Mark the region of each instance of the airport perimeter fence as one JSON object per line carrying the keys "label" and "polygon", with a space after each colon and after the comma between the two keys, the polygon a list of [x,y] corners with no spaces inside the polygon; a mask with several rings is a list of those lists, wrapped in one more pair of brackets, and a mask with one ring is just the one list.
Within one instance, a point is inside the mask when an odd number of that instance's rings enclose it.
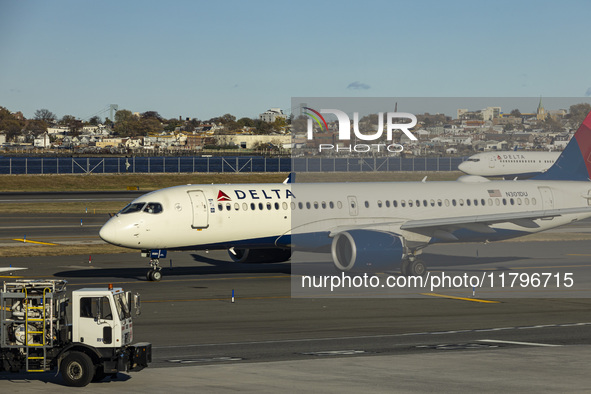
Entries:
{"label": "airport perimeter fence", "polygon": [[456,171],[460,163],[466,159],[465,157],[417,157],[413,158],[387,157],[354,158],[310,157],[203,157],[193,157],[29,157],[0,157],[0,174],[79,174],[102,173],[224,173],[299,172],[364,172],[387,171]]}

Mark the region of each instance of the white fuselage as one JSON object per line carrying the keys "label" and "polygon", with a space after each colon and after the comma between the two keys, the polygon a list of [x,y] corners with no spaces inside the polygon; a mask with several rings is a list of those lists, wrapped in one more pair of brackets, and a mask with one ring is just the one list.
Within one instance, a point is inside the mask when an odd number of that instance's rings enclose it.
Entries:
{"label": "white fuselage", "polygon": [[[434,242],[495,240],[515,237],[552,228],[591,216],[591,210],[587,210],[591,188],[591,183],[570,181],[489,181],[479,177],[467,177],[466,181],[438,182],[333,183],[301,184],[242,184],[177,186],[156,191],[140,197],[132,202],[133,208],[127,213],[123,210],[107,222],[100,231],[100,236],[109,243],[136,249],[200,249],[293,247],[299,244],[291,239],[293,235],[315,235],[320,245],[314,244],[307,249],[316,249],[330,245],[331,237],[340,232],[350,229],[370,229],[395,233],[404,237],[411,247],[420,248]],[[443,220],[486,215],[502,215],[579,207],[579,212],[528,220],[503,220],[498,223],[455,226],[451,224],[406,230],[404,226],[416,221]],[[154,213],[148,212],[155,203],[160,205]],[[302,250],[307,248],[307,241],[301,243]]]}
{"label": "white fuselage", "polygon": [[514,151],[498,151],[496,152],[488,152],[478,153],[472,156],[458,166],[461,171],[470,175],[476,175],[488,177],[523,178],[531,177],[544,172],[548,170],[560,156],[561,152],[536,152]]}

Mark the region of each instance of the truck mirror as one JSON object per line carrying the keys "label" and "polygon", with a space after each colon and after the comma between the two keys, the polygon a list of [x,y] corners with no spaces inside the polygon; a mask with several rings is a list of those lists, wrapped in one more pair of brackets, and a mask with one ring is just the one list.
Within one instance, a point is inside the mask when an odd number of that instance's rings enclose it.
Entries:
{"label": "truck mirror", "polygon": [[141,313],[141,299],[140,294],[136,293],[134,293],[134,306],[135,314],[139,316]]}

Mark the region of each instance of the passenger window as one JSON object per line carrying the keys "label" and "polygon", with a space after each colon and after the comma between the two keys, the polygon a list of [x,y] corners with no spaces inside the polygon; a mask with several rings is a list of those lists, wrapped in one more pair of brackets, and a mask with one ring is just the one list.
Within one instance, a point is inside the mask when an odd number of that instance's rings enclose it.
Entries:
{"label": "passenger window", "polygon": [[433,208],[435,206],[435,202],[432,198],[430,201],[430,204]]}
{"label": "passenger window", "polygon": [[337,203],[337,208],[340,209],[342,208],[342,203],[343,202],[339,201]]}
{"label": "passenger window", "polygon": [[394,200],[393,202],[393,206],[395,209],[398,205],[398,204],[397,200]]}
{"label": "passenger window", "polygon": [[243,210],[246,211],[248,210],[248,206],[247,203],[243,203],[242,206]]}
{"label": "passenger window", "polygon": [[311,206],[310,202],[306,202],[306,208],[309,209],[311,208]]}
{"label": "passenger window", "polygon": [[471,200],[467,199],[466,201],[466,205],[469,206],[471,205]]}
{"label": "passenger window", "polygon": [[325,209],[326,209],[326,203],[327,202],[323,201],[321,203],[322,208]]}
{"label": "passenger window", "polygon": [[240,205],[237,203],[235,203],[234,206],[236,211],[238,211],[240,209]]}
{"label": "passenger window", "polygon": [[415,203],[416,201],[416,207],[420,207],[420,200],[416,200]]}
{"label": "passenger window", "polygon": [[220,203],[218,205],[218,211],[222,211],[223,209],[223,205],[224,204]]}
{"label": "passenger window", "polygon": [[532,198],[531,203],[532,201],[532,205],[536,205],[536,203],[537,203],[535,198]]}
{"label": "passenger window", "polygon": [[317,201],[316,202],[315,200],[313,204],[315,209],[318,209],[319,207],[319,205]]}
{"label": "passenger window", "polygon": [[226,209],[227,211],[231,211],[231,205],[230,203],[226,203]]}
{"label": "passenger window", "polygon": [[423,200],[423,206],[426,207],[427,207],[427,200]]}
{"label": "passenger window", "polygon": [[250,206],[251,206],[251,210],[255,210],[256,208],[256,207],[255,203],[251,203]]}
{"label": "passenger window", "polygon": [[405,200],[401,200],[400,203],[401,207],[405,207],[406,203],[405,204]]}
{"label": "passenger window", "polygon": [[452,204],[454,207],[458,204],[457,203],[455,199],[452,199]]}
{"label": "passenger window", "polygon": [[391,201],[387,200],[385,202],[386,207],[389,208],[390,206],[390,202]]}
{"label": "passenger window", "polygon": [[380,200],[377,201],[377,206],[380,208],[382,208],[382,201]]}
{"label": "passenger window", "polygon": [[282,205],[283,210],[287,210],[288,209],[288,205],[287,202],[283,202]]}
{"label": "passenger window", "polygon": [[264,210],[264,206],[263,203],[260,203],[258,204],[259,210],[263,211],[261,210]]}
{"label": "passenger window", "polygon": [[275,202],[274,205],[275,209],[278,210],[279,210],[280,206],[278,202]]}
{"label": "passenger window", "polygon": [[268,201],[266,205],[268,210],[271,210],[272,208],[272,204],[269,202]]}
{"label": "passenger window", "polygon": [[331,200],[329,203],[329,207],[332,209],[334,209],[334,204]]}
{"label": "passenger window", "polygon": [[437,200],[437,205],[440,207],[442,207],[442,200],[440,199]]}
{"label": "passenger window", "polygon": [[301,202],[298,203],[298,208],[301,209],[303,209],[303,203]]}

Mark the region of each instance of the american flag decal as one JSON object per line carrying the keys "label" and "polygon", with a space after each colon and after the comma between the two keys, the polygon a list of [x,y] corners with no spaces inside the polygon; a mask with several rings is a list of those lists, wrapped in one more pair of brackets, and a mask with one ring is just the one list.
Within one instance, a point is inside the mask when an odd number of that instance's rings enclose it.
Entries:
{"label": "american flag decal", "polygon": [[500,190],[496,189],[492,190],[488,190],[489,197],[502,197]]}

